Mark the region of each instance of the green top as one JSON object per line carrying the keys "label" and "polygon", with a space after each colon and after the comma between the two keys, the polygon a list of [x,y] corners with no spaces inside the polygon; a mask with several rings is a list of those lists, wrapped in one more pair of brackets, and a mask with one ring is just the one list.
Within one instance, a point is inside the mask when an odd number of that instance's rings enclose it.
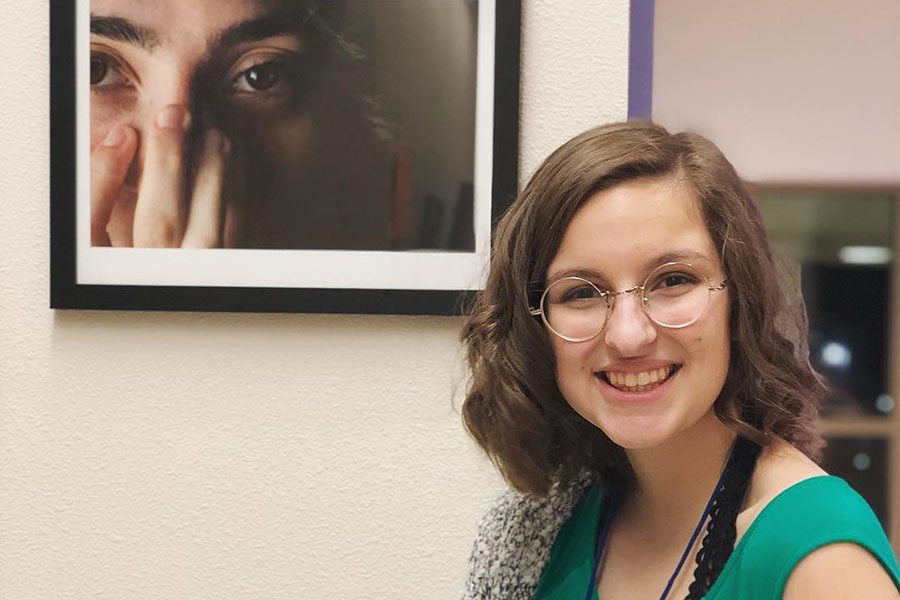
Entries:
{"label": "green top", "polygon": [[[800,482],[783,491],[766,505],[741,538],[710,591],[704,596],[705,600],[724,600],[738,598],[745,600],[770,600],[781,598],[790,573],[800,560],[816,549],[829,543],[852,542],[865,548],[874,555],[893,579],[900,591],[900,567],[881,526],[868,504],[842,479],[832,476],[818,476]],[[535,600],[583,599],[592,576],[595,535],[603,496],[598,486],[593,484],[575,507],[571,516],[559,531],[536,591]]]}

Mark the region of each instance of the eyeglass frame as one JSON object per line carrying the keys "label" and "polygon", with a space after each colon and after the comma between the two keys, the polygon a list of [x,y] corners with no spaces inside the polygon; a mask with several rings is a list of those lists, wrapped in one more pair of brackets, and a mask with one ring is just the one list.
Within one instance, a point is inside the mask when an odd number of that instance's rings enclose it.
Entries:
{"label": "eyeglass frame", "polygon": [[[538,308],[528,307],[529,314],[534,317],[540,316],[543,323],[557,337],[571,343],[580,343],[592,340],[603,332],[614,310],[616,297],[641,291],[639,298],[641,309],[650,321],[656,325],[670,329],[682,329],[694,324],[704,316],[710,305],[709,299],[700,314],[688,323],[679,325],[668,325],[657,321],[649,314],[649,306],[650,300],[645,294],[645,290],[651,278],[656,272],[668,267],[681,265],[689,267],[700,276],[700,270],[694,265],[688,262],[675,261],[662,264],[653,269],[647,276],[642,285],[635,286],[621,291],[601,290],[594,282],[579,276],[573,276],[560,278],[544,288],[540,299]],[[556,331],[550,324],[543,307],[548,290],[557,283],[565,280],[578,280],[587,283],[599,293],[606,303],[606,313],[603,324],[597,332],[586,338],[571,338],[563,335]],[[706,282],[709,293],[722,290],[730,283],[727,277],[717,285],[712,284],[710,278],[703,276]]]}

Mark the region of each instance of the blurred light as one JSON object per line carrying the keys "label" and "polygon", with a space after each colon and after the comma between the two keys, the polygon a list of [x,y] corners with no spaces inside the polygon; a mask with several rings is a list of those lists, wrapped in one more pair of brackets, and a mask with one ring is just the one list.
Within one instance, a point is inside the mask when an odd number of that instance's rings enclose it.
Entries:
{"label": "blurred light", "polygon": [[839,259],[842,263],[847,264],[876,265],[887,264],[891,262],[893,254],[891,249],[887,247],[877,246],[845,246],[839,252]]}
{"label": "blurred light", "polygon": [[871,465],[871,459],[868,454],[861,452],[855,455],[853,459],[853,465],[856,469],[860,471],[864,471],[868,469]]}
{"label": "blurred light", "polygon": [[827,343],[822,347],[821,354],[821,358],[824,363],[831,367],[844,369],[850,366],[852,359],[852,354],[848,347],[840,342],[832,341]]}
{"label": "blurred light", "polygon": [[885,414],[889,414],[894,410],[895,404],[893,397],[888,394],[882,394],[877,397],[875,405],[878,411]]}

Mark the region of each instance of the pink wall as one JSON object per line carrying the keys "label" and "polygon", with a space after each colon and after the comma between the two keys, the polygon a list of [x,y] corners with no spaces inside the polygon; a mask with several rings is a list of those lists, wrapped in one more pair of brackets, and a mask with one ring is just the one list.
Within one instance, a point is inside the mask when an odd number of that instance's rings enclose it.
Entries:
{"label": "pink wall", "polygon": [[861,3],[833,0],[656,0],[653,91],[653,119],[674,131],[692,129],[716,141],[746,179],[762,182],[799,182],[900,184],[900,3],[896,0],[867,0]]}

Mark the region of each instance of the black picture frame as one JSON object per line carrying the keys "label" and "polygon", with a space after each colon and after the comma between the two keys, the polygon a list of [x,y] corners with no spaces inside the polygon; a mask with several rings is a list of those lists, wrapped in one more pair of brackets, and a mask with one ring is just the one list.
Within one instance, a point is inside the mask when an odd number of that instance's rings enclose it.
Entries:
{"label": "black picture frame", "polygon": [[[427,289],[390,286],[346,288],[296,285],[292,286],[150,285],[85,283],[79,280],[76,196],[79,184],[88,174],[79,172],[77,157],[78,132],[77,57],[77,0],[51,0],[50,23],[50,97],[51,127],[50,180],[50,308],[61,309],[244,312],[458,315],[466,300],[474,293],[473,289]],[[494,18],[492,153],[490,185],[490,229],[516,196],[518,177],[519,68],[521,13],[520,0],[495,0],[491,2]]]}

